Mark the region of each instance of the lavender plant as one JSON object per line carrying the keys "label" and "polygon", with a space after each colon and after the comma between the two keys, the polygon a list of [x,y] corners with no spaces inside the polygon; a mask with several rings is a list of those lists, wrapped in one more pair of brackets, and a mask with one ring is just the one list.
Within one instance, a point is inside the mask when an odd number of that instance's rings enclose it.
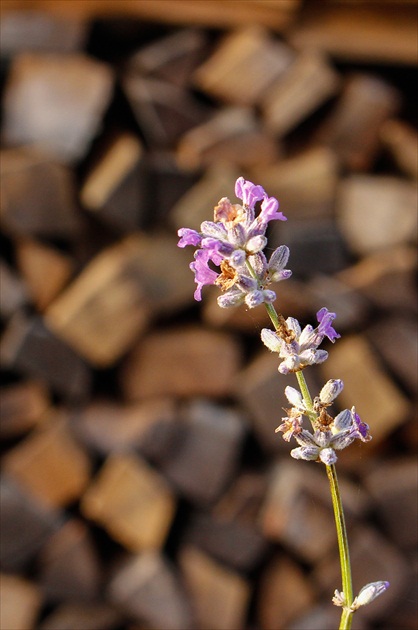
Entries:
{"label": "lavender plant", "polygon": [[[332,379],[325,383],[318,395],[312,398],[303,374],[306,367],[324,362],[329,354],[319,347],[326,337],[333,343],[340,337],[331,324],[337,315],[322,307],[317,314],[318,326],[307,325],[303,329],[296,318],[285,317],[274,308],[276,294],[270,285],[291,277],[291,271],[285,268],[289,258],[289,248],[284,244],[274,250],[268,259],[264,251],[267,245],[266,231],[270,221],[287,219],[279,210],[279,202],[273,197],[268,197],[262,187],[240,177],[236,180],[235,193],[242,203],[233,203],[225,196],[214,209],[214,220],[202,222],[200,232],[186,228],[179,229],[179,247],[192,246],[197,247],[190,267],[194,273],[197,286],[194,296],[197,301],[201,300],[202,287],[216,284],[222,292],[217,299],[220,308],[234,307],[244,303],[249,309],[264,304],[274,328],[261,330],[261,339],[270,351],[278,354],[278,372],[284,375],[295,373],[299,389],[289,386],[285,387],[285,395],[291,405],[276,432],[281,432],[285,441],[295,440],[298,446],[289,452],[292,458],[324,463],[329,480],[340,555],[342,590],[336,589],[332,602],[342,608],[339,630],[351,629],[353,613],[359,608],[371,602],[388,588],[389,582],[381,581],[366,584],[355,598],[353,592],[347,533],[336,471],[337,452],[347,447],[357,439],[367,443],[371,438],[368,425],[361,420],[354,407],[342,411],[334,417],[329,413],[329,408],[343,389],[342,379]],[[259,211],[257,215],[256,206],[259,202]]]}

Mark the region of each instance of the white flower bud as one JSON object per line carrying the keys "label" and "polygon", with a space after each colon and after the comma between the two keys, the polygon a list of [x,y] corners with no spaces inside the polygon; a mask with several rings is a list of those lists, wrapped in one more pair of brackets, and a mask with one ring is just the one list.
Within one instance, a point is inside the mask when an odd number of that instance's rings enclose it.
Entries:
{"label": "white flower bud", "polygon": [[332,403],[335,399],[341,392],[344,386],[343,381],[339,379],[331,379],[325,384],[321,390],[320,395],[319,395],[321,403],[328,405]]}
{"label": "white flower bud", "polygon": [[373,600],[386,591],[389,586],[389,582],[385,581],[377,581],[366,585],[361,589],[358,596],[354,599],[353,603],[350,608],[353,611],[357,610],[360,607],[368,604],[372,602]]}
{"label": "white flower bud", "polygon": [[274,352],[279,353],[281,348],[282,343],[280,337],[272,330],[265,328],[261,330],[261,339],[268,349]]}
{"label": "white flower bud", "polygon": [[305,410],[305,405],[303,399],[302,394],[294,388],[290,386],[285,387],[285,395],[286,397],[293,407],[295,407],[300,410]]}

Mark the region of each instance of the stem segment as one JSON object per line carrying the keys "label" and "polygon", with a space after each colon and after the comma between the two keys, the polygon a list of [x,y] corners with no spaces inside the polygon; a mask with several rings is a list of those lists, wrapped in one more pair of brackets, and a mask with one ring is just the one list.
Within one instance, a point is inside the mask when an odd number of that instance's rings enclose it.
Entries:
{"label": "stem segment", "polygon": [[345,597],[346,607],[343,607],[339,630],[350,630],[352,623],[352,613],[349,609],[353,601],[353,594],[350,559],[349,555],[348,540],[343,509],[339,488],[335,465],[326,466],[327,475],[329,480],[338,540],[342,582],[342,589]]}

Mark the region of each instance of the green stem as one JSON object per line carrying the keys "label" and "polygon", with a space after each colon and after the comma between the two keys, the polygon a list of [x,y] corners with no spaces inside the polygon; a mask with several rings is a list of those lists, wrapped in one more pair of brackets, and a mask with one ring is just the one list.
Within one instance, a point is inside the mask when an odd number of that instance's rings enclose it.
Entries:
{"label": "green stem", "polygon": [[[353,601],[353,592],[347,532],[337,476],[335,465],[328,466],[327,464],[326,469],[329,481],[337,533],[342,581],[342,590],[344,594],[346,606],[342,609],[339,630],[350,630],[352,625],[352,613],[349,609]],[[311,395],[302,371],[297,371],[296,375],[298,382],[306,407],[309,411],[313,411],[313,404]],[[269,304],[265,304],[267,311],[276,330],[278,329],[280,320],[278,315],[273,305]]]}
{"label": "green stem", "polygon": [[343,593],[345,598],[346,607],[343,607],[339,630],[350,630],[352,623],[352,613],[349,609],[353,601],[353,592],[350,561],[347,534],[343,509],[335,465],[326,466],[327,475],[329,480],[333,507],[336,526],[339,550]]}
{"label": "green stem", "polygon": [[301,393],[302,395],[307,409],[311,411],[313,410],[313,405],[311,396],[305,379],[302,371],[297,371],[296,375]]}

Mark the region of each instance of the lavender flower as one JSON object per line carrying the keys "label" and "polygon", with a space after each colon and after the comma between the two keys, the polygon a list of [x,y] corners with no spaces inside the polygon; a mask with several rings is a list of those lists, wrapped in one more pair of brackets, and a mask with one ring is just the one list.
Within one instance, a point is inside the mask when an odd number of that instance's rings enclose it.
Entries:
{"label": "lavender flower", "polygon": [[[288,411],[288,416],[283,418],[283,423],[275,430],[283,432],[283,439],[288,442],[293,437],[300,446],[291,451],[291,456],[297,459],[303,459],[309,461],[320,461],[327,465],[333,465],[337,460],[336,452],[349,446],[356,439],[363,441],[368,441],[372,438],[368,433],[368,425],[362,422],[354,407],[350,410],[346,409],[333,418],[326,410],[333,402],[343,388],[343,382],[338,379],[331,379],[325,384],[320,393],[314,400],[313,407],[309,409],[300,392],[289,386],[285,388],[285,394],[292,407]],[[313,433],[303,428],[302,422],[305,415],[309,417],[313,428]]]}
{"label": "lavender flower", "polygon": [[307,366],[324,362],[328,358],[328,353],[324,350],[318,350],[318,347],[326,336],[332,342],[341,336],[334,329],[331,324],[336,315],[330,312],[324,307],[317,314],[317,320],[319,324],[315,329],[310,325],[306,325],[303,331],[297,319],[291,317],[287,318],[285,322],[287,328],[287,332],[291,332],[292,340],[284,339],[281,331],[274,331],[267,329],[261,330],[261,338],[264,344],[273,352],[277,352],[283,360],[278,367],[279,373],[286,374],[301,370]]}
{"label": "lavender flower", "polygon": [[[235,306],[245,302],[250,309],[264,303],[272,303],[276,298],[275,292],[267,288],[270,284],[290,277],[292,271],[285,269],[289,256],[289,249],[284,245],[279,247],[273,252],[268,262],[263,251],[267,243],[265,233],[271,220],[286,220],[285,216],[278,211],[279,203],[274,197],[269,198],[262,187],[240,177],[236,182],[235,191],[242,204],[232,204],[227,197],[222,198],[214,210],[214,221],[203,221],[200,232],[187,228],[181,228],[178,232],[180,239],[177,246],[182,247],[190,245],[199,247],[195,253],[195,261],[190,264],[197,286],[194,296],[197,301],[201,301],[201,293],[203,286],[217,284],[224,293],[218,299],[218,305],[224,308]],[[255,203],[261,201],[259,215],[255,215]],[[217,272],[212,266],[219,267]]]}

